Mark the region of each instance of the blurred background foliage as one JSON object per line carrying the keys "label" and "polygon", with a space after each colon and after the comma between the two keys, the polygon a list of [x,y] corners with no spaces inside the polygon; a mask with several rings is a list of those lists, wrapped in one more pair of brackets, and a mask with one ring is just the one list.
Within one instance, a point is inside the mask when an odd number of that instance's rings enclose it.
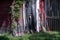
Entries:
{"label": "blurred background foliage", "polygon": [[14,25],[15,19],[19,20],[20,14],[20,8],[24,1],[25,0],[14,0],[12,3],[12,4],[9,9],[9,12],[11,16],[11,19],[12,21],[10,30],[14,31],[13,30],[15,27],[15,23]]}

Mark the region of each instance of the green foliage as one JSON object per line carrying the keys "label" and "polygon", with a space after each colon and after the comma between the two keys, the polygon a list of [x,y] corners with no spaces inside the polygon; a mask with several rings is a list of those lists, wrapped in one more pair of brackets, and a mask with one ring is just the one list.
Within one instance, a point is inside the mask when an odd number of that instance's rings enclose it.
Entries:
{"label": "green foliage", "polygon": [[[16,18],[17,20],[20,16],[20,8],[23,3],[23,0],[14,0],[13,4],[14,2],[14,7],[13,9],[11,5],[9,9],[9,13],[11,14],[11,17],[12,21]],[[12,22],[11,27],[12,30],[13,28],[14,30],[15,26],[14,22]]]}
{"label": "green foliage", "polygon": [[11,30],[12,32],[15,27],[15,25],[13,21],[11,25],[13,26],[11,26]]}
{"label": "green foliage", "polygon": [[[30,40],[60,40],[60,32],[49,32],[45,33],[43,32],[39,32],[41,33],[36,33],[31,36],[30,35]],[[58,35],[59,35],[59,36],[58,37]]]}
{"label": "green foliage", "polygon": [[0,36],[0,40],[60,40],[60,32],[49,32],[45,33],[41,32],[39,33],[29,34],[23,35],[25,36],[15,37],[6,35],[2,36]]}
{"label": "green foliage", "polygon": [[23,0],[15,0],[14,7],[15,14],[14,17],[19,18],[20,17],[20,13],[19,10],[20,12],[20,7],[23,3]]}
{"label": "green foliage", "polygon": [[[18,18],[20,17],[20,8],[23,3],[23,0],[14,0],[14,8],[12,12],[12,6],[10,6],[9,11],[11,15],[11,17]],[[14,15],[13,16],[13,14],[14,14]]]}
{"label": "green foliage", "polygon": [[14,6],[15,10],[14,8],[15,14],[14,16],[17,18],[19,18],[20,14],[19,10],[20,12],[20,6],[22,5],[23,1],[24,0],[15,0],[15,4],[14,2],[15,5]]}

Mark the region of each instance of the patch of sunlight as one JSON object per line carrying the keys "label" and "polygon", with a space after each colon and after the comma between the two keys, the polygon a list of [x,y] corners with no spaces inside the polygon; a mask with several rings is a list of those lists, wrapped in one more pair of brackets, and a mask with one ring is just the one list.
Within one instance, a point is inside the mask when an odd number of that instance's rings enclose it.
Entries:
{"label": "patch of sunlight", "polygon": [[53,34],[58,35],[60,33],[55,31],[46,32],[49,34]]}
{"label": "patch of sunlight", "polygon": [[26,34],[21,37],[26,38],[27,38],[31,36],[31,34]]}
{"label": "patch of sunlight", "polygon": [[58,38],[59,37],[60,39],[60,35],[54,35]]}

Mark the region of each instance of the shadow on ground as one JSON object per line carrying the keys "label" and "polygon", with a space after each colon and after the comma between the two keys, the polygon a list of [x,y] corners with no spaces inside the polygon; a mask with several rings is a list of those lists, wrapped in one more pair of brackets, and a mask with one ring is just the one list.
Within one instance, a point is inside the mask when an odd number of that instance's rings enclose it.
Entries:
{"label": "shadow on ground", "polygon": [[9,38],[5,36],[0,36],[0,40],[9,40]]}

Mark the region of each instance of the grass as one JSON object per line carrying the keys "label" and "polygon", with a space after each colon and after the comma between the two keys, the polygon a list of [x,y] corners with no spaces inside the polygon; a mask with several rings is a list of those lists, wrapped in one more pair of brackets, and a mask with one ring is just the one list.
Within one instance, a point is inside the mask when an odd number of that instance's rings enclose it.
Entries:
{"label": "grass", "polygon": [[46,32],[48,33],[40,32],[42,33],[37,33],[32,35],[30,38],[30,40],[60,40],[60,32]]}
{"label": "grass", "polygon": [[45,32],[40,32],[40,33],[28,34],[23,35],[25,36],[15,37],[14,37],[10,35],[2,35],[0,36],[0,40],[60,40],[60,32],[49,32],[43,33]]}

